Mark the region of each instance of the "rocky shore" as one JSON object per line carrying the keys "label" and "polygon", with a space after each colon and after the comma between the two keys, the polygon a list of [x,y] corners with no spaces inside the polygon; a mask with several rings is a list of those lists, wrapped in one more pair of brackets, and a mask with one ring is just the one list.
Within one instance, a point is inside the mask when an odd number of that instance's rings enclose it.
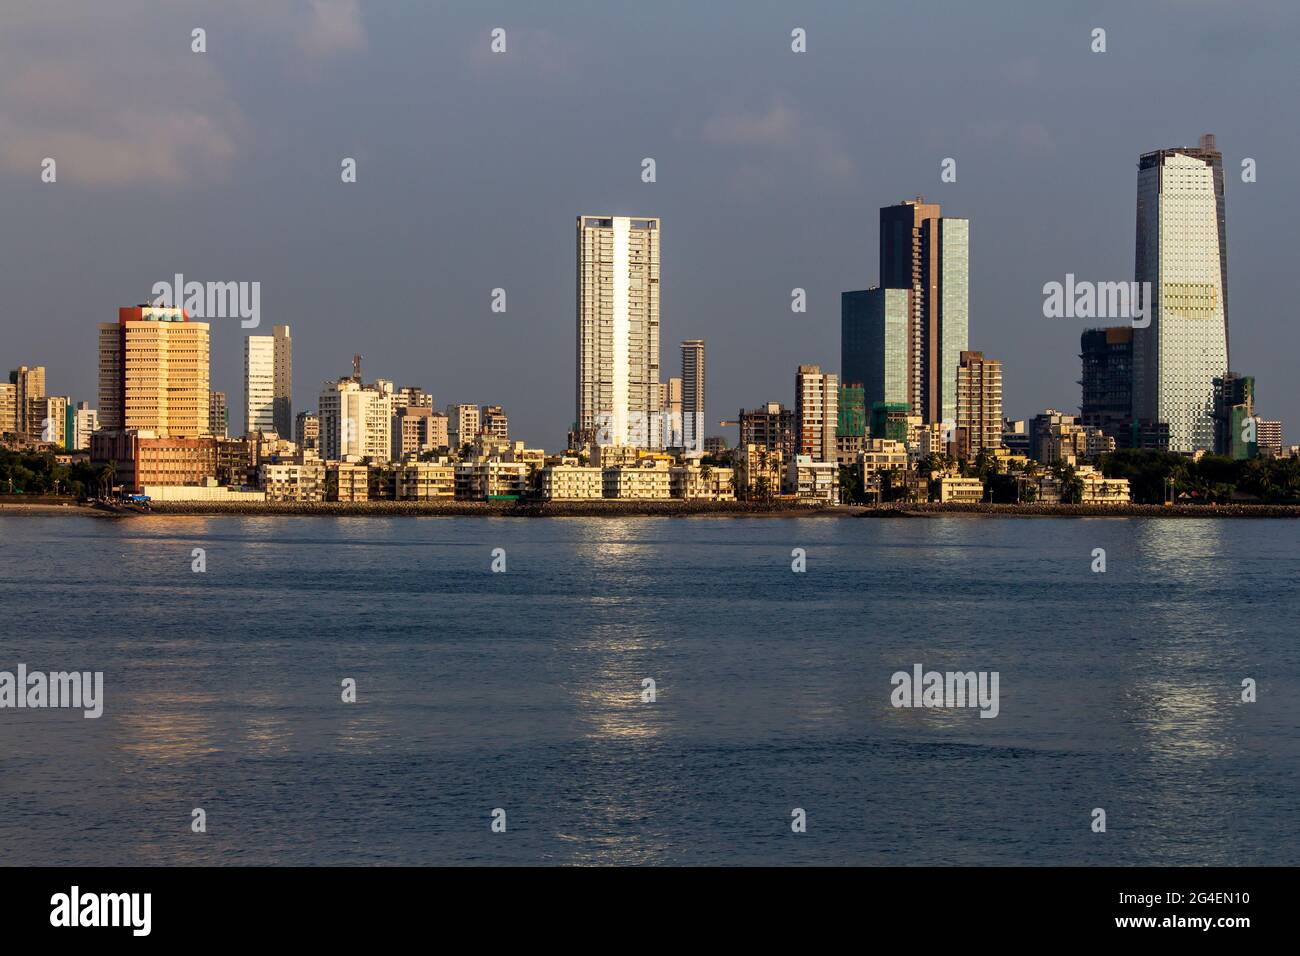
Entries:
{"label": "rocky shore", "polygon": [[960,515],[998,517],[1300,518],[1300,505],[1087,505],[952,503],[896,503],[879,506],[810,506],[781,502],[626,501],[554,502],[389,501],[294,503],[206,502],[155,502],[146,510],[110,511],[66,500],[32,500],[26,502],[0,501],[0,516],[22,515],[161,516],[307,516],[540,517],[826,517],[921,518]]}

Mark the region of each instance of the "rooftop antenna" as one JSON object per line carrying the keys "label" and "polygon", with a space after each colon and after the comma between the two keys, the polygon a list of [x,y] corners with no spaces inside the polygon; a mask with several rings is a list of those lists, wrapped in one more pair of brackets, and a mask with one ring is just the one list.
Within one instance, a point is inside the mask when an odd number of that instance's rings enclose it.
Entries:
{"label": "rooftop antenna", "polygon": [[353,355],[353,378],[356,382],[360,383],[362,378],[361,371],[361,364],[363,356],[359,353]]}

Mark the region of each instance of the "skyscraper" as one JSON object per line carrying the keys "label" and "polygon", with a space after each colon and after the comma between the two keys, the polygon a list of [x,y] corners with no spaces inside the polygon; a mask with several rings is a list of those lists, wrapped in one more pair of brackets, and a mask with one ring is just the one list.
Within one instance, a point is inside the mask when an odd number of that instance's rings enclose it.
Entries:
{"label": "skyscraper", "polygon": [[836,462],[836,446],[835,435],[838,418],[838,376],[832,373],[823,373],[818,365],[799,365],[796,377],[796,400],[795,419],[797,430],[797,454],[810,456],[815,462]]}
{"label": "skyscraper", "polygon": [[153,431],[158,438],[196,438],[209,433],[209,324],[191,321],[183,309],[146,305],[120,308],[117,323],[99,323],[99,417],[102,430],[140,429]]}
{"label": "skyscraper", "polygon": [[968,349],[969,222],[965,219],[940,216],[940,205],[925,203],[923,197],[880,209],[880,287],[886,289],[908,289],[912,290],[908,345],[908,404],[926,423],[954,419],[956,414],[956,369],[962,352]]}
{"label": "skyscraper", "polygon": [[276,325],[271,336],[249,336],[245,339],[244,364],[245,433],[250,434],[257,431],[274,432],[286,439],[292,434],[293,425],[292,408],[292,342],[288,326]]}
{"label": "skyscraper", "polygon": [[644,443],[649,432],[651,414],[659,410],[660,220],[656,218],[581,216],[577,220],[577,284],[576,399],[575,428],[604,444]]}
{"label": "skyscraper", "polygon": [[702,454],[705,434],[705,342],[701,339],[682,341],[681,346],[681,400],[683,445],[686,450],[698,454]]}
{"label": "skyscraper", "polygon": [[277,325],[273,327],[274,351],[274,429],[280,437],[287,439],[292,434],[294,422],[292,407],[292,342],[289,325]]}
{"label": "skyscraper", "polygon": [[1085,330],[1081,335],[1081,389],[1080,422],[1100,428],[1123,448],[1131,444],[1133,329],[1129,325]]}
{"label": "skyscraper", "polygon": [[874,288],[842,293],[841,318],[841,376],[844,383],[863,387],[864,407],[868,410],[876,403],[909,403],[909,339],[912,293],[909,289]]}
{"label": "skyscraper", "polygon": [[1150,301],[1145,303],[1147,326],[1134,328],[1133,406],[1135,419],[1168,424],[1170,451],[1188,452],[1214,449],[1214,380],[1229,369],[1226,285],[1226,243],[1222,162],[1212,135],[1201,136],[1200,146],[1161,149],[1141,155],[1138,170],[1135,279],[1140,283],[1150,283]]}

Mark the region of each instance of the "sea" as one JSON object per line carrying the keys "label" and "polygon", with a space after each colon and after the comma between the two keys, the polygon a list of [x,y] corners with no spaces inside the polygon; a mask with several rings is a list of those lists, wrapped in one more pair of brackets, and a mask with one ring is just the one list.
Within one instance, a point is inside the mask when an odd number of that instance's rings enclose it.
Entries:
{"label": "sea", "polygon": [[[74,708],[0,707],[0,865],[1300,865],[1300,523],[1264,519],[1018,518],[948,515],[904,518],[64,517],[0,516],[0,672],[102,672],[102,716]],[[898,707],[899,679],[920,672],[996,674],[996,711],[949,698]]]}

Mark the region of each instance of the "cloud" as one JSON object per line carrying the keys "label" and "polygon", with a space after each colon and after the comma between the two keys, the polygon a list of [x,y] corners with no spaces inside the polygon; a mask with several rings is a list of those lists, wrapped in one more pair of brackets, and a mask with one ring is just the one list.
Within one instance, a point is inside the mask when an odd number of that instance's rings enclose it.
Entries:
{"label": "cloud", "polygon": [[521,74],[536,78],[551,79],[576,75],[581,56],[570,40],[562,39],[550,30],[502,27],[505,31],[506,48],[504,52],[493,52],[491,31],[494,27],[474,36],[466,54],[466,62],[476,74],[506,74],[516,77]]}
{"label": "cloud", "polygon": [[59,181],[92,186],[119,186],[138,183],[174,185],[228,174],[251,135],[248,123],[221,72],[222,56],[191,51],[191,30],[199,25],[207,31],[208,49],[256,34],[282,49],[285,59],[305,66],[365,48],[365,37],[356,0],[303,0],[297,3],[264,3],[242,0],[215,9],[191,0],[179,0],[162,8],[145,0],[117,0],[112,4],[79,4],[72,8],[59,3],[7,0],[0,8],[0,170],[37,177],[45,157],[56,159]]}
{"label": "cloud", "polygon": [[699,127],[698,139],[705,144],[734,151],[738,166],[729,184],[730,191],[739,198],[758,199],[791,183],[814,183],[816,188],[842,188],[853,184],[856,178],[856,164],[834,128],[810,120],[796,108],[778,96],[765,111],[724,113],[705,120]]}

